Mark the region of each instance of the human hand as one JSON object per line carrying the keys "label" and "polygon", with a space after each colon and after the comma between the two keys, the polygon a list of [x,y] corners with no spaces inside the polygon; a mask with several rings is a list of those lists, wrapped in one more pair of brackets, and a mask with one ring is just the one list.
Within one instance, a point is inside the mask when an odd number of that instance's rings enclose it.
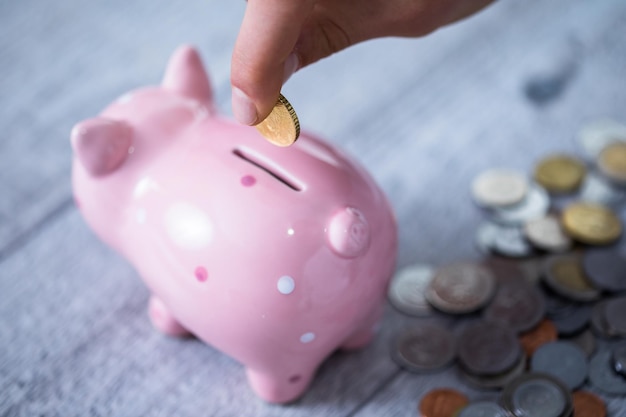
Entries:
{"label": "human hand", "polygon": [[276,102],[283,83],[297,70],[354,44],[374,38],[389,36],[416,37],[425,35],[440,27],[468,16],[488,5],[494,0],[249,0],[232,57],[231,74],[233,114],[241,124],[254,125],[265,119]]}

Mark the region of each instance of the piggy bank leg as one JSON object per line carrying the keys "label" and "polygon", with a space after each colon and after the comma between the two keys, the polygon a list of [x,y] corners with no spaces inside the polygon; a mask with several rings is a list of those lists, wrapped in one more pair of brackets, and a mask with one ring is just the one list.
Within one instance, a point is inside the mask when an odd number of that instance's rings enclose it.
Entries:
{"label": "piggy bank leg", "polygon": [[153,295],[152,295],[149,302],[148,313],[154,327],[166,335],[182,337],[190,335],[189,331],[182,326],[171,314],[167,308],[160,299]]}
{"label": "piggy bank leg", "polygon": [[295,400],[302,395],[309,385],[315,374],[316,367],[309,367],[305,369],[301,367],[299,371],[288,374],[282,374],[279,372],[262,372],[247,368],[246,372],[250,385],[257,395],[266,401],[272,403],[287,403]]}

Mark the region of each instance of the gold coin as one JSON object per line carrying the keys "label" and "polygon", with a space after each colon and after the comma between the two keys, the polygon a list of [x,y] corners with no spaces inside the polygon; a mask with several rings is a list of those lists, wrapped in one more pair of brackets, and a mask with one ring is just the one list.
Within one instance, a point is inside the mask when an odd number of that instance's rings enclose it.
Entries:
{"label": "gold coin", "polygon": [[534,177],[536,181],[550,192],[555,193],[568,193],[577,190],[581,184],[586,173],[586,169],[584,165],[579,159],[565,155],[553,155],[540,161],[535,168]]}
{"label": "gold coin", "polygon": [[270,142],[275,145],[283,147],[292,145],[297,139],[300,133],[300,128],[299,121],[294,109],[286,98],[281,93],[271,113],[263,121],[256,125],[257,130]]}
{"label": "gold coin", "polygon": [[600,291],[592,285],[586,273],[582,264],[581,257],[576,255],[563,255],[550,258],[546,261],[544,279],[547,285],[558,294],[562,295],[569,299],[584,302],[594,301],[600,298]]}
{"label": "gold coin", "polygon": [[606,146],[601,152],[598,158],[598,165],[603,174],[612,180],[621,183],[626,183],[626,142],[615,142]]}
{"label": "gold coin", "polygon": [[601,205],[590,203],[574,203],[567,207],[562,215],[562,222],[565,230],[571,237],[583,243],[594,245],[603,245],[611,243],[618,239],[621,235],[622,231],[622,225],[620,219],[609,209]]}

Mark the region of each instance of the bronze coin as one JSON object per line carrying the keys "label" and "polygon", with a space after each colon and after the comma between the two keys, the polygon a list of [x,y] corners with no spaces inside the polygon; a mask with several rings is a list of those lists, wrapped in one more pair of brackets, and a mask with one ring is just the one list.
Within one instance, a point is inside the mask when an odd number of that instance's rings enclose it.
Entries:
{"label": "bronze coin", "polygon": [[607,410],[603,400],[596,395],[588,391],[578,390],[573,393],[574,414],[573,417],[606,417]]}
{"label": "bronze coin", "polygon": [[527,357],[531,357],[538,348],[547,343],[556,341],[558,338],[558,331],[553,322],[547,319],[544,319],[533,329],[522,334],[519,339],[523,349]]}
{"label": "bronze coin", "polygon": [[449,388],[439,388],[430,391],[423,396],[419,404],[418,411],[420,413],[420,417],[451,417],[458,411],[469,403],[468,397],[459,391]]}

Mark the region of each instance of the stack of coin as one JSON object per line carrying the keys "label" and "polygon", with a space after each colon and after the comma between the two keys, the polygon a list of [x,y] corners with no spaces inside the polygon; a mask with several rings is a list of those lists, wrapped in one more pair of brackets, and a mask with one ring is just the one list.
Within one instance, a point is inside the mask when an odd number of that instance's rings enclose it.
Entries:
{"label": "stack of coin", "polygon": [[476,243],[485,258],[477,261],[465,261],[439,267],[424,265],[410,266],[398,272],[390,286],[389,299],[396,310],[414,317],[454,317],[453,331],[432,322],[415,324],[396,337],[392,356],[399,365],[414,373],[432,372],[454,364],[463,381],[474,388],[496,390],[503,389],[500,403],[470,402],[455,411],[455,416],[499,415],[568,417],[582,415],[607,416],[602,398],[580,388],[590,386],[608,395],[626,395],[626,334],[626,256],[626,241],[622,240],[623,225],[617,213],[626,210],[626,127],[615,122],[601,121],[583,127],[579,141],[590,162],[571,155],[555,154],[538,161],[531,177],[510,169],[492,169],[480,174],[472,183],[471,194],[474,201],[485,213],[487,219],[477,228]]}

